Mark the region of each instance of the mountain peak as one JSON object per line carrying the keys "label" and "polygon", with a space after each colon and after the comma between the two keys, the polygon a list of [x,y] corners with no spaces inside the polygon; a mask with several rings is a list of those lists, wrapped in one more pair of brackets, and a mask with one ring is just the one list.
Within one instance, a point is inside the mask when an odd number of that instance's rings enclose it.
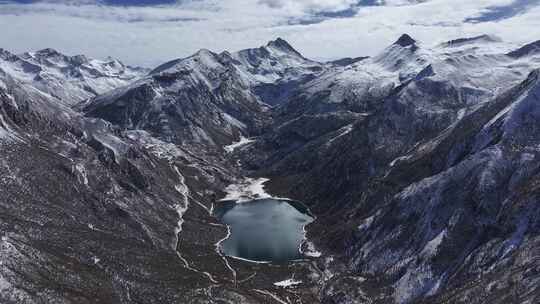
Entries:
{"label": "mountain peak", "polygon": [[201,49],[199,50],[191,57],[196,61],[207,66],[215,66],[217,63],[219,66],[219,56],[215,53],[207,49]]}
{"label": "mountain peak", "polygon": [[201,48],[203,49],[200,49],[188,58],[195,58],[203,60],[207,60],[216,61],[218,56],[217,54],[210,50],[205,48]]}
{"label": "mountain peak", "polygon": [[267,46],[271,47],[284,48],[288,48],[292,49],[292,46],[285,40],[280,37],[277,38],[277,39],[269,41],[267,45]]}
{"label": "mountain peak", "polygon": [[214,53],[208,49],[204,48],[202,48],[198,50],[195,54],[195,55],[202,56],[209,56],[214,55]]}
{"label": "mountain peak", "polygon": [[62,54],[56,50],[52,48],[44,48],[46,49],[42,49],[35,52],[35,55],[46,57],[55,56],[61,55],[62,56],[64,55]]}
{"label": "mountain peak", "polygon": [[287,41],[279,37],[278,38],[267,43],[267,47],[270,48],[279,50],[288,53],[292,53],[298,56],[302,56],[299,52],[294,49]]}
{"label": "mountain peak", "polygon": [[399,39],[393,44],[398,45],[403,47],[407,47],[416,44],[416,40],[415,40],[410,36],[408,34],[404,34],[399,37]]}
{"label": "mountain peak", "polygon": [[218,55],[208,49],[202,48],[197,51],[193,54],[187,57],[175,59],[160,65],[149,72],[149,74],[157,74],[168,71],[176,71],[179,69],[186,69],[189,65],[189,69],[203,66],[210,67],[214,67],[221,64],[219,61]]}

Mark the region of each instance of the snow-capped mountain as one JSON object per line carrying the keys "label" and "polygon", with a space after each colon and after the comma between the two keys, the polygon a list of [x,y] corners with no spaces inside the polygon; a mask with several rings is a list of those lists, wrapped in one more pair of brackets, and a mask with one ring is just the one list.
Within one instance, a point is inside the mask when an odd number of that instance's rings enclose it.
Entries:
{"label": "snow-capped mountain", "polygon": [[47,49],[16,55],[0,48],[0,69],[13,77],[30,84],[41,91],[58,99],[68,106],[127,84],[149,72],[145,69],[127,66],[115,59],[101,60],[88,58],[84,55],[68,56],[60,53],[53,49]]}
{"label": "snow-capped mountain", "polygon": [[[280,38],[269,42],[264,46],[252,49],[247,49],[232,53],[226,51],[219,54],[213,53],[207,50],[201,50],[193,56],[187,58],[174,60],[158,67],[151,72],[154,74],[165,71],[190,69],[197,70],[216,66],[216,61],[221,63],[221,65],[234,69],[237,76],[247,86],[255,86],[263,84],[272,84],[278,82],[282,82],[297,81],[302,78],[306,77],[306,74],[314,74],[320,71],[322,64],[308,59],[304,57],[289,44],[284,40]],[[201,54],[206,56],[206,58],[196,57]],[[201,61],[192,60],[195,57]],[[206,74],[202,70],[201,74]]]}
{"label": "snow-capped mountain", "polygon": [[[150,71],[128,67],[115,60],[100,61],[80,56],[66,56],[50,49],[18,55],[0,49],[0,208],[0,303],[496,303],[536,303],[540,298],[540,265],[536,254],[540,249],[539,179],[540,57],[538,42],[519,47],[487,35],[453,40],[433,46],[405,34],[375,56],[352,58],[323,63],[307,59],[281,38],[260,47],[231,53],[201,50],[189,57],[167,62]],[[232,232],[213,216],[214,206],[229,188],[254,180],[245,177],[265,177],[267,192],[304,202],[317,219],[307,227],[307,238],[300,249],[306,259],[287,264],[256,264],[222,255],[218,245]]]}
{"label": "snow-capped mountain", "polygon": [[[306,59],[282,39],[277,39],[260,48],[243,50],[235,53],[224,52],[219,54],[204,49],[189,57],[171,61],[156,68],[149,75],[134,83],[99,96],[88,102],[85,108],[86,115],[104,118],[126,128],[147,130],[167,141],[183,142],[187,141],[222,146],[238,139],[241,134],[248,136],[259,133],[268,119],[268,103],[278,103],[267,98],[283,99],[288,88],[292,89],[322,71],[322,64]],[[272,97],[272,91],[277,91],[281,95]]]}
{"label": "snow-capped mountain", "polygon": [[[385,49],[379,54],[348,66],[328,69],[315,79],[305,84],[299,89],[299,93],[283,108],[284,115],[292,116],[301,113],[312,113],[334,109],[364,109],[366,101],[373,103],[393,92],[412,89],[412,91],[439,90],[432,92],[425,92],[421,94],[433,94],[438,100],[445,89],[455,91],[443,93],[461,95],[457,100],[463,103],[474,104],[495,96],[523,79],[531,69],[537,64],[538,56],[534,57],[534,46],[529,56],[519,57],[509,55],[513,46],[492,38],[479,38],[463,39],[459,42],[448,42],[432,47],[425,46],[407,35],[403,35],[396,42]],[[421,86],[427,84],[427,89]]]}
{"label": "snow-capped mountain", "polygon": [[264,123],[263,114],[266,108],[248,88],[221,59],[218,55],[206,50],[202,50],[167,69],[161,67],[155,70],[151,74],[132,84],[99,96],[89,101],[84,108],[86,115],[105,119],[125,128],[146,130],[166,141],[199,143],[211,146],[222,146],[231,142],[242,134],[248,134],[248,130],[256,131]]}

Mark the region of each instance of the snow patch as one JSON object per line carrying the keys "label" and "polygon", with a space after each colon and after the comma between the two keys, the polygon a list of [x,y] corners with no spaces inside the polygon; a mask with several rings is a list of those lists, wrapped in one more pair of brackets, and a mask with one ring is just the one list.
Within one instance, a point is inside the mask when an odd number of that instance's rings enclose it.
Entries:
{"label": "snow patch", "polygon": [[393,167],[399,162],[406,161],[412,158],[412,155],[404,155],[406,156],[402,156],[398,157],[389,163],[389,167]]}
{"label": "snow patch", "polygon": [[346,126],[342,128],[341,127],[339,134],[332,138],[327,142],[327,145],[329,145],[336,140],[346,135],[352,131],[353,129],[353,124],[350,124]]}
{"label": "snow patch", "polygon": [[424,248],[423,247],[422,253],[432,256],[437,253],[439,247],[445,237],[447,233],[445,228],[445,230],[441,231],[438,235],[428,242]]}
{"label": "snow patch", "polygon": [[273,283],[273,285],[280,287],[288,287],[298,285],[302,283],[302,281],[292,279],[289,279]]}
{"label": "snow patch", "polygon": [[306,242],[306,247],[305,251],[301,252],[306,256],[316,258],[320,257],[322,254],[320,251],[316,250],[315,245],[311,242],[307,241],[309,242]]}
{"label": "snow patch", "polygon": [[223,113],[222,115],[227,122],[232,125],[235,126],[240,129],[246,129],[247,127],[245,124],[232,116],[226,113]]}
{"label": "snow patch", "polygon": [[183,157],[188,158],[188,155],[176,145],[172,143],[165,142],[156,138],[152,136],[147,132],[142,130],[132,130],[124,132],[128,138],[141,144],[153,154],[157,157],[165,159],[170,161],[175,158]]}
{"label": "snow patch", "polygon": [[270,198],[273,197],[264,190],[264,183],[270,180],[266,178],[246,178],[238,184],[231,184],[225,188],[226,196],[220,201],[235,201],[239,203],[249,201],[256,199],[263,199]]}
{"label": "snow patch", "polygon": [[231,153],[235,150],[251,143],[256,141],[253,139],[252,139],[241,136],[239,140],[240,141],[234,142],[231,144],[223,147],[224,149],[227,153]]}
{"label": "snow patch", "polygon": [[363,222],[358,226],[358,230],[361,231],[366,230],[370,227],[374,220],[374,216],[371,216],[363,220]]}
{"label": "snow patch", "polygon": [[77,164],[76,163],[75,168],[80,175],[80,180],[79,180],[82,184],[87,185],[88,185],[88,179],[86,170],[83,164]]}
{"label": "snow patch", "polygon": [[178,241],[179,243],[179,238],[178,234],[182,231],[182,226],[184,221],[183,218],[184,213],[187,211],[189,202],[188,201],[188,193],[189,189],[185,183],[185,179],[176,166],[174,166],[174,170],[175,170],[180,180],[179,184],[175,185],[175,189],[182,197],[182,202],[176,205],[175,209],[179,217],[175,231],[176,240],[173,246],[173,250],[177,251]]}

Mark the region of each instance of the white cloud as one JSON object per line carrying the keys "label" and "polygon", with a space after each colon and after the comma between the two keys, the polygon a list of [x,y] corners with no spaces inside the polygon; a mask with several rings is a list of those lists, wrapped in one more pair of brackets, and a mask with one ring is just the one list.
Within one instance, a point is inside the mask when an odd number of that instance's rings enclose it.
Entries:
{"label": "white cloud", "polygon": [[286,0],[260,0],[259,3],[268,5],[273,8],[278,8],[285,9],[290,11],[313,12],[327,11],[332,12],[343,10],[347,9],[359,2],[356,0],[298,0],[294,1]]}
{"label": "white cloud", "polygon": [[497,35],[508,41],[523,43],[540,39],[540,9],[536,7],[514,17],[495,22],[487,22],[475,24],[462,22],[467,18],[480,15],[493,6],[511,5],[512,0],[434,0],[407,6],[411,1],[399,0],[387,0],[384,6],[361,7],[355,17],[330,19],[315,24],[291,25],[289,21],[295,18],[309,18],[314,11],[334,12],[345,9],[358,1],[348,0],[226,0],[195,0],[169,6],[147,7],[113,7],[93,4],[90,0],[86,4],[68,5],[58,3],[10,4],[0,5],[1,47],[18,52],[49,47],[56,48],[69,54],[83,53],[95,57],[113,56],[132,64],[154,66],[167,60],[188,55],[200,48],[208,48],[215,51],[234,50],[261,45],[278,36],[287,39],[305,55],[317,59],[328,59],[349,56],[372,55],[393,41],[402,33],[406,32],[428,45],[454,38],[486,33]]}

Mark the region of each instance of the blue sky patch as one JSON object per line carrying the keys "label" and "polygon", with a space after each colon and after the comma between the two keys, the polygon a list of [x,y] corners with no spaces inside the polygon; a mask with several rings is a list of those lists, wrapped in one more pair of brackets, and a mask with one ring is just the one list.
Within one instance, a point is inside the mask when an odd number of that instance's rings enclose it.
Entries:
{"label": "blue sky patch", "polygon": [[516,0],[509,5],[503,6],[497,6],[491,7],[485,12],[478,16],[467,18],[464,22],[475,23],[488,22],[493,21],[497,21],[507,19],[523,13],[534,6],[539,4],[540,0]]}

